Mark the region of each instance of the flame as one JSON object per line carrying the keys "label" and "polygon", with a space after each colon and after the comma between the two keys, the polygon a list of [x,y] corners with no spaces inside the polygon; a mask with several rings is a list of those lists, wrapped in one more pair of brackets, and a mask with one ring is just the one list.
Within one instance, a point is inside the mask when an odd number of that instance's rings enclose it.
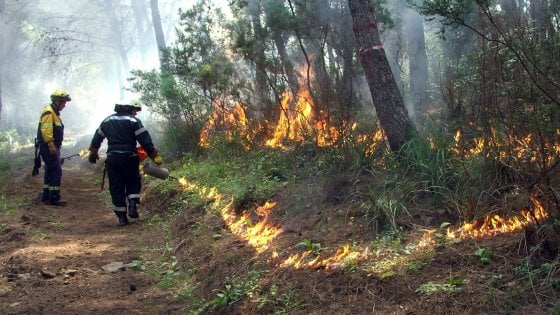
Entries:
{"label": "flame", "polygon": [[[256,215],[261,219],[255,223],[252,222],[248,211],[244,211],[238,215],[232,206],[233,202],[233,197],[228,204],[222,207],[221,214],[222,219],[232,234],[243,239],[259,253],[265,251],[268,247],[272,240],[283,232],[282,228],[269,224],[268,219],[271,210],[276,206],[276,202],[267,202],[263,205],[258,207],[255,211]],[[196,191],[200,197],[206,200],[211,200],[215,206],[220,205],[224,199],[223,196],[216,187],[199,186],[194,182],[188,181],[184,176],[177,179],[185,190]]]}
{"label": "flame", "polygon": [[[541,158],[545,161],[547,166],[551,166],[556,161],[556,157],[560,154],[560,144],[558,140],[560,137],[560,127],[556,131],[556,135],[557,139],[555,141],[544,139],[535,139],[534,135],[530,134],[517,137],[507,135],[504,141],[500,141],[496,131],[493,127],[491,130],[492,138],[487,138],[479,137],[471,139],[469,144],[464,142],[460,128],[453,137],[455,145],[452,149],[453,153],[466,157],[478,155],[487,150],[492,150],[498,159],[505,159],[511,157],[516,158],[518,162],[535,163]],[[538,141],[544,141],[540,144]]]}
{"label": "flame", "polygon": [[296,142],[303,142],[307,136],[312,136],[319,147],[332,146],[339,139],[339,131],[333,126],[329,126],[326,118],[322,112],[317,112],[315,107],[309,90],[306,88],[299,91],[296,96],[297,100],[295,105],[295,109],[290,109],[290,105],[294,100],[290,93],[284,92],[281,98],[281,109],[280,116],[271,138],[265,141],[266,146],[278,148],[284,148],[284,144],[285,140],[290,140]]}
{"label": "flame", "polygon": [[356,250],[352,250],[348,244],[347,244],[340,248],[339,248],[333,256],[323,259],[320,255],[313,257],[314,253],[310,250],[300,254],[295,254],[291,255],[278,265],[281,267],[291,267],[295,269],[301,269],[305,268],[316,269],[332,269],[343,265],[347,262],[364,260],[368,258],[369,254],[369,250],[367,248],[363,249],[361,247]]}
{"label": "flame", "polygon": [[[262,144],[274,148],[286,148],[288,143],[298,142],[313,139],[318,146],[332,146],[351,139],[367,148],[365,154],[370,155],[378,149],[380,144],[385,142],[385,136],[380,128],[372,134],[359,134],[356,124],[346,122],[343,126],[354,133],[352,137],[346,135],[343,140],[341,131],[330,124],[325,114],[314,104],[309,90],[304,88],[294,95],[288,92],[282,93],[279,117],[270,134],[265,136]],[[437,241],[479,238],[517,232],[528,226],[547,219],[549,215],[538,200],[530,198],[534,206],[532,211],[524,210],[508,219],[497,215],[488,215],[481,219],[463,223],[460,227],[448,228],[444,231],[434,228],[425,232],[416,245],[417,249],[433,246]],[[520,161],[535,163],[541,152],[534,136],[508,137],[499,138],[495,129],[491,129],[491,137],[480,137],[467,140],[462,133],[461,129],[457,129],[453,138],[455,145],[452,149],[454,153],[466,157],[485,154],[501,159],[512,156]],[[222,218],[233,235],[243,239],[259,253],[263,253],[282,232],[282,227],[268,223],[269,213],[277,203],[266,203],[256,209],[254,213],[247,211],[237,213],[230,203],[221,209]],[[318,254],[310,250],[302,253],[281,254],[275,250],[271,251],[270,258],[278,261],[278,266],[299,269],[330,269],[352,262],[365,260],[372,257],[366,248],[343,245],[331,257],[324,253]],[[240,136],[250,143],[254,141],[255,132],[250,132],[250,126],[241,103],[236,103],[233,107],[215,106],[214,111],[201,133],[201,145],[208,146],[213,135],[219,130],[230,140]],[[215,190],[206,187],[198,188],[188,184],[187,180],[179,179],[181,184],[190,189],[198,189],[200,194],[210,199],[221,200],[222,196]],[[546,162],[551,165],[555,156],[560,155],[560,146],[557,141],[542,144],[546,155]],[[258,220],[255,224],[250,219],[258,216]],[[560,138],[560,127],[555,134]],[[430,141],[433,147],[437,146],[436,142]]]}
{"label": "flame", "polygon": [[435,242],[432,238],[432,235],[438,230],[434,228],[425,232],[423,236],[421,238],[416,247],[419,248],[429,247],[430,246],[435,244]]}
{"label": "flame", "polygon": [[234,209],[231,208],[231,204],[222,209],[222,218],[230,230],[233,234],[244,239],[259,253],[260,253],[267,249],[271,241],[282,232],[282,229],[274,226],[268,223],[268,216],[271,209],[275,207],[276,203],[272,201],[272,203],[267,202],[262,206],[258,207],[255,211],[258,216],[262,219],[255,224],[252,224],[247,211],[243,212],[241,216],[237,215]]}
{"label": "flame", "polygon": [[500,234],[517,232],[530,225],[536,224],[540,221],[546,220],[549,216],[549,215],[539,201],[533,197],[530,197],[531,202],[535,205],[533,211],[522,210],[519,215],[506,219],[498,215],[486,215],[483,219],[474,221],[470,223],[464,223],[457,231],[447,230],[448,239],[467,238],[480,238]]}
{"label": "flame", "polygon": [[87,148],[82,149],[78,154],[80,158],[81,156],[82,158],[89,155],[89,149]]}
{"label": "flame", "polygon": [[454,137],[455,142],[458,143],[459,143],[459,142],[461,138],[461,129],[457,129],[456,133]]}
{"label": "flame", "polygon": [[236,102],[234,106],[230,108],[218,102],[214,103],[214,109],[208,119],[204,127],[202,128],[199,142],[202,147],[208,147],[213,134],[219,131],[223,131],[226,140],[231,140],[236,139],[236,136],[240,136],[242,139],[246,139],[250,143],[253,137],[250,131],[248,120],[246,116],[244,108],[240,102]]}
{"label": "flame", "polygon": [[[185,189],[196,191],[201,198],[212,201],[214,207],[220,205],[222,219],[232,234],[244,240],[259,253],[265,252],[276,238],[284,231],[281,226],[270,224],[269,219],[270,212],[276,206],[277,202],[267,202],[263,205],[258,207],[254,212],[259,219],[254,224],[251,219],[251,212],[245,211],[239,214],[233,207],[233,197],[224,207],[223,203],[224,197],[215,187],[200,186],[182,177],[177,180]],[[522,210],[519,215],[508,219],[503,218],[497,215],[487,215],[484,219],[462,224],[460,228],[453,230],[448,227],[446,233],[436,233],[439,229],[433,228],[425,232],[414,248],[418,250],[436,245],[436,237],[440,240],[446,240],[451,241],[461,239],[486,237],[504,233],[513,233],[549,217],[543,206],[536,198],[529,197],[535,208],[531,211]],[[310,249],[302,253],[289,254],[282,256],[276,248],[270,251],[270,259],[276,261],[277,267],[299,269],[326,270],[340,268],[346,265],[366,261],[375,256],[370,253],[369,247],[353,246],[346,244],[341,247],[332,255],[317,254]],[[397,260],[402,259],[402,253],[376,252],[375,257],[384,256],[389,259]]]}
{"label": "flame", "polygon": [[[345,127],[354,130],[356,125],[349,122],[342,122],[340,127],[336,127],[330,122],[327,114],[319,109],[314,103],[308,84],[300,80],[300,90],[295,94],[288,90],[282,93],[280,100],[280,108],[278,120],[274,122],[265,122],[275,127],[263,139],[262,145],[274,148],[286,148],[288,143],[300,143],[311,138],[319,147],[334,146],[341,138],[341,129]],[[199,142],[201,146],[206,147],[210,145],[213,136],[219,131],[223,133],[226,139],[232,140],[237,137],[249,143],[253,143],[257,132],[264,130],[263,125],[257,128],[261,130],[252,130],[242,104],[238,102],[230,106],[215,102],[213,110],[201,132]],[[299,72],[305,72],[302,67]],[[301,75],[302,78],[308,75]]]}

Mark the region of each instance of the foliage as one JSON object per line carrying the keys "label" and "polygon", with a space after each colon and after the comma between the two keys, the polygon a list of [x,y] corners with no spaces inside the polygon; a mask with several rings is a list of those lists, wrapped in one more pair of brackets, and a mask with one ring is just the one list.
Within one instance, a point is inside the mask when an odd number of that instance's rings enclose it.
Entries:
{"label": "foliage", "polygon": [[460,183],[460,174],[457,173],[458,167],[454,165],[449,144],[444,142],[437,143],[432,147],[429,142],[422,139],[416,138],[405,145],[399,155],[399,157],[404,157],[401,165],[405,167],[404,172],[405,175],[413,177],[419,185],[418,190],[427,191],[437,197],[444,196],[449,192],[455,188],[453,184]]}
{"label": "foliage", "polygon": [[287,314],[291,314],[297,310],[303,308],[307,306],[304,302],[298,299],[296,294],[293,290],[286,293],[280,292],[278,285],[272,285],[267,292],[262,293],[258,296],[256,300],[257,304],[257,309],[261,310],[265,310],[269,308],[274,310],[274,314],[279,315]]}
{"label": "foliage", "polygon": [[172,153],[178,151],[191,150],[195,151],[198,146],[199,131],[202,127],[205,118],[204,113],[206,113],[209,106],[205,99],[199,95],[193,87],[180,81],[178,77],[167,74],[159,74],[154,71],[147,72],[137,71],[133,71],[134,76],[133,85],[133,89],[142,95],[141,100],[149,109],[164,119],[150,122],[159,126],[156,130],[161,130],[164,135],[163,146],[169,148],[165,151]]}
{"label": "foliage", "polygon": [[5,194],[0,194],[0,214],[3,215],[7,215],[12,214],[16,211],[16,207],[14,207],[9,204],[9,200],[3,195]]}
{"label": "foliage", "polygon": [[480,260],[483,264],[490,264],[492,260],[493,255],[493,251],[491,249],[487,248],[480,248],[475,251],[475,254]]}
{"label": "foliage", "polygon": [[316,243],[310,240],[305,240],[296,244],[296,247],[304,247],[306,251],[310,251],[314,254],[316,255],[320,254],[323,249],[322,248],[320,243]]}
{"label": "foliage", "polygon": [[550,262],[545,262],[541,264],[536,266],[532,266],[527,263],[519,266],[515,267],[515,276],[522,278],[533,278],[539,276],[547,276],[553,272],[558,270],[560,266],[560,262],[555,260]]}
{"label": "foliage", "polygon": [[427,263],[423,261],[419,260],[410,260],[407,264],[407,269],[414,272],[415,271],[421,270]]}
{"label": "foliage", "polygon": [[223,194],[234,197],[241,204],[252,201],[267,200],[275,190],[279,183],[274,178],[270,177],[270,170],[259,164],[256,165],[250,162],[255,158],[258,157],[258,153],[250,159],[246,156],[233,157],[228,160],[218,159],[205,160],[200,163],[195,164],[186,162],[183,170],[190,180],[202,182],[211,187],[216,187]]}
{"label": "foliage", "polygon": [[215,298],[207,302],[199,311],[202,311],[208,309],[222,309],[229,305],[234,304],[244,297],[248,297],[251,298],[257,295],[261,288],[259,284],[259,279],[268,271],[265,270],[261,271],[250,271],[245,279],[238,279],[235,277],[225,279],[224,288],[218,291]]}
{"label": "foliage", "polygon": [[154,71],[133,71],[132,90],[141,94],[141,100],[154,112],[160,115],[166,122],[164,146],[173,156],[182,151],[196,151],[198,147],[199,133],[211,108],[218,103],[225,102],[227,95],[234,95],[238,93],[234,91],[234,66],[225,55],[224,50],[214,39],[215,25],[214,15],[210,14],[213,9],[211,5],[202,0],[186,11],[180,10],[180,24],[177,30],[177,42],[168,49],[170,66],[166,72],[160,73]]}
{"label": "foliage", "polygon": [[7,155],[11,152],[22,147],[22,145],[26,142],[20,133],[14,129],[6,130],[0,131],[0,171],[5,171],[9,168],[8,161],[9,156]]}
{"label": "foliage", "polygon": [[32,228],[30,228],[28,232],[30,236],[43,240],[51,237],[50,236],[47,232],[45,232],[38,229]]}
{"label": "foliage", "polygon": [[430,282],[420,285],[415,291],[419,293],[431,294],[439,292],[450,293],[457,293],[461,290],[460,286],[465,282],[461,279],[448,279],[445,283],[441,284]]}

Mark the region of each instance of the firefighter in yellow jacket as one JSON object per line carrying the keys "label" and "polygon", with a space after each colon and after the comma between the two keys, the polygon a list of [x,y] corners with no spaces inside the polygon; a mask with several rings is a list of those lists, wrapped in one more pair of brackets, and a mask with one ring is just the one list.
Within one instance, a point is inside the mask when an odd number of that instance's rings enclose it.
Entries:
{"label": "firefighter in yellow jacket", "polygon": [[64,126],[60,118],[60,113],[65,107],[67,102],[71,101],[70,95],[63,90],[57,89],[51,95],[51,104],[45,106],[41,113],[37,134],[37,139],[39,147],[39,152],[44,164],[45,171],[43,188],[41,201],[46,204],[57,206],[64,206],[67,202],[61,199],[60,192],[62,173],[60,151],[64,135]]}

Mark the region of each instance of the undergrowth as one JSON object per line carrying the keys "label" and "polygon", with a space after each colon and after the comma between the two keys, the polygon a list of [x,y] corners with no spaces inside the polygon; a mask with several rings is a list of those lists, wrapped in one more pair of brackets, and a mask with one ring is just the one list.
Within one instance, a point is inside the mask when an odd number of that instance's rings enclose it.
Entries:
{"label": "undergrowth", "polygon": [[[201,243],[211,238],[217,245],[208,245],[207,250],[219,249],[227,235],[216,221],[225,205],[231,202],[234,209],[242,211],[251,209],[273,199],[280,189],[311,179],[322,181],[339,176],[349,185],[344,197],[337,201],[354,208],[349,220],[368,227],[379,236],[368,243],[368,249],[386,257],[362,265],[356,260],[349,260],[342,268],[346,273],[363,273],[383,280],[395,277],[404,272],[415,273],[420,272],[429,266],[437,253],[433,251],[421,251],[408,258],[414,250],[401,241],[404,234],[421,226],[448,226],[451,218],[457,223],[484,216],[488,208],[501,205],[501,200],[513,192],[510,188],[520,184],[516,178],[492,178],[498,172],[491,169],[501,164],[481,156],[461,157],[456,155],[451,140],[437,137],[433,142],[416,140],[409,143],[398,153],[390,153],[381,149],[368,155],[363,154],[366,150],[354,147],[338,148],[320,148],[307,143],[290,150],[276,150],[268,149],[244,151],[242,147],[228,144],[214,147],[201,156],[185,155],[181,160],[169,165],[173,179],[164,181],[148,179],[147,190],[149,194],[170,196],[168,217],[153,223],[158,229],[167,230],[170,222],[187,209],[204,209],[195,226]],[[161,285],[180,289],[178,296],[189,296],[189,303],[184,309],[194,313],[225,312],[248,303],[258,310],[281,314],[308,307],[300,293],[278,283],[262,285],[268,274],[249,265],[246,270],[214,281],[222,286],[216,288],[213,296],[201,296],[198,291],[197,268],[190,266],[187,273],[168,258],[159,262],[163,269],[154,267],[161,279]],[[535,281],[552,289],[559,287],[556,259],[516,268],[517,279],[531,285]],[[472,279],[451,276],[446,279],[426,281],[415,288],[417,294],[456,294],[463,291]],[[493,267],[498,259],[491,247],[481,247],[469,254],[481,266]],[[293,246],[317,256],[322,255],[327,246],[310,238],[304,238]],[[506,276],[495,271],[485,282],[491,287],[501,287]],[[317,187],[297,193],[304,198],[316,198]],[[435,233],[439,248],[450,246],[442,241],[445,230]],[[440,222],[423,221],[424,216],[440,218]],[[295,215],[299,208],[295,206],[286,216]],[[233,261],[239,257],[232,254]]]}

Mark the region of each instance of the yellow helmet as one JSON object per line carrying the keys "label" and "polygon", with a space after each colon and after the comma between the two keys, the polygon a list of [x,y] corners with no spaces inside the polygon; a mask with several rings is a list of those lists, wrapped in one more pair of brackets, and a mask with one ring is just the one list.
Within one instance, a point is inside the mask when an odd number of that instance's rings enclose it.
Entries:
{"label": "yellow helmet", "polygon": [[57,89],[50,96],[52,101],[59,100],[67,101],[71,101],[71,98],[69,94],[63,90],[59,89]]}
{"label": "yellow helmet", "polygon": [[142,110],[142,106],[140,100],[135,99],[130,102],[130,104],[135,110],[140,111]]}
{"label": "yellow helmet", "polygon": [[132,110],[141,111],[142,108],[139,100],[133,100],[129,102],[127,101],[122,101],[122,99],[119,103],[115,104],[114,108],[115,112],[131,112]]}

